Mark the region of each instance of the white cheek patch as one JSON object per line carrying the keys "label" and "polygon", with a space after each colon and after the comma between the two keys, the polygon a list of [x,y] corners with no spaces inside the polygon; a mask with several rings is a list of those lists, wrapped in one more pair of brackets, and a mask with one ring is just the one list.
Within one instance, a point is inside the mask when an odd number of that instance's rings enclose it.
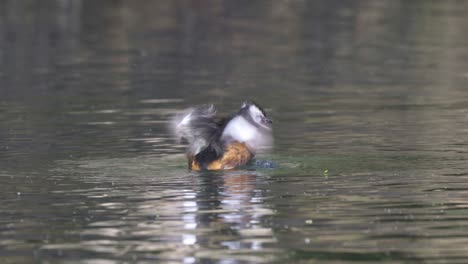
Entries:
{"label": "white cheek patch", "polygon": [[251,116],[252,120],[254,120],[257,125],[262,127],[267,130],[271,130],[271,127],[267,124],[266,124],[261,120],[266,117],[265,116],[261,110],[257,107],[255,105],[251,105],[249,109],[249,115]]}
{"label": "white cheek patch", "polygon": [[249,108],[250,115],[254,117],[255,116],[261,116],[259,117],[263,116],[263,114],[258,107],[257,107],[253,105]]}
{"label": "white cheek patch", "polygon": [[254,116],[253,117],[254,121],[258,124],[261,124],[261,116],[257,115],[256,115]]}

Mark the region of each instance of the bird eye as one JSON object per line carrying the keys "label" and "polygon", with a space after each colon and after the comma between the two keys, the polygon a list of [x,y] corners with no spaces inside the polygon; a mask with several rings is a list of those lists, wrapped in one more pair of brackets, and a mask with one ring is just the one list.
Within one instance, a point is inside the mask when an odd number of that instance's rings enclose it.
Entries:
{"label": "bird eye", "polygon": [[259,115],[256,115],[255,117],[255,121],[259,123],[262,121],[263,117]]}

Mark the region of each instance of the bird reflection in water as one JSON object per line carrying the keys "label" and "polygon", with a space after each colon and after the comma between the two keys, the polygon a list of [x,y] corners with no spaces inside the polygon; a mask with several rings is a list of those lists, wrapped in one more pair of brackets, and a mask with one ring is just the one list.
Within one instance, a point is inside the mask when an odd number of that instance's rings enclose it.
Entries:
{"label": "bird reflection in water", "polygon": [[208,250],[211,258],[217,250],[221,250],[220,254],[226,254],[225,250],[262,250],[265,244],[276,242],[271,228],[262,227],[262,217],[273,214],[272,210],[264,207],[263,202],[264,198],[261,190],[257,189],[257,185],[261,182],[261,175],[254,171],[231,171],[227,172],[203,172],[195,176],[195,193],[188,194],[184,207],[183,219],[184,225],[184,231],[182,235],[182,243],[186,245],[196,245],[201,249]]}

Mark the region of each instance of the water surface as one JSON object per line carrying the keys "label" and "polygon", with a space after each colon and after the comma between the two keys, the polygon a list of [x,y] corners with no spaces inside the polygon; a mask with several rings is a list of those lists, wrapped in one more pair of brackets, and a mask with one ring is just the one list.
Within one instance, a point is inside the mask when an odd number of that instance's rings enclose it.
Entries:
{"label": "water surface", "polygon": [[[468,256],[468,101],[467,97],[468,65],[468,3],[460,1],[282,1],[273,3],[260,1],[156,1],[146,4],[118,1],[2,1],[0,7],[0,258],[3,263],[343,263],[351,262],[422,263],[465,263]],[[183,146],[176,143],[167,132],[167,121],[176,111],[196,104],[215,103],[223,115],[234,112],[246,98],[258,101],[274,120],[275,148],[271,154],[257,158],[275,162],[277,169],[252,168],[222,172],[191,172],[187,170]]]}

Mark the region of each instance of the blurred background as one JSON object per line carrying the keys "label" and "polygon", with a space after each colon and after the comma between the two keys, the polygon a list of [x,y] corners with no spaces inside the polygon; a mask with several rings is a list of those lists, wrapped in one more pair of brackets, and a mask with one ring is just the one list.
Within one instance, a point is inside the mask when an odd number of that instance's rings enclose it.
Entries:
{"label": "blurred background", "polygon": [[[95,142],[81,146],[78,154],[96,145],[99,152],[103,137],[110,142],[127,137],[140,137],[142,132],[133,126],[133,122],[155,118],[150,116],[136,116],[128,112],[152,106],[150,99],[170,99],[180,104],[169,104],[172,108],[203,103],[216,103],[220,111],[231,112],[245,99],[255,99],[279,121],[297,120],[284,128],[279,124],[277,139],[291,140],[291,132],[299,133],[325,125],[308,126],[302,121],[313,122],[315,113],[325,114],[342,110],[346,113],[339,119],[356,118],[353,123],[360,123],[356,129],[361,129],[363,124],[384,119],[406,127],[424,117],[426,111],[415,117],[401,116],[403,112],[379,113],[377,120],[366,120],[361,116],[349,116],[352,111],[377,111],[387,106],[401,108],[424,104],[463,105],[467,78],[467,20],[465,16],[468,6],[462,1],[285,1],[267,3],[260,1],[160,1],[143,4],[123,1],[4,1],[0,2],[0,95],[3,124],[0,139],[12,139],[8,145],[28,152],[59,151],[61,156],[75,150],[47,145],[56,141],[60,133],[73,133],[62,122],[114,122],[126,129],[103,128],[89,133],[97,133]],[[25,137],[36,139],[32,141],[12,140],[15,116]],[[317,133],[300,136],[294,143],[310,144]],[[81,132],[72,136],[75,143],[94,140]],[[73,112],[93,110],[105,112],[101,115],[79,116]],[[382,129],[377,133],[386,133],[393,128],[379,122],[372,129]],[[459,124],[455,118],[447,127],[456,128]],[[103,117],[108,109],[120,111]],[[415,134],[420,137],[425,128]],[[127,145],[120,151],[128,151]],[[294,144],[293,149],[302,147]]]}
{"label": "blurred background", "polygon": [[[466,260],[467,224],[466,211],[468,124],[468,1],[444,1],[402,0],[316,1],[294,0],[270,1],[198,1],[40,0],[0,0],[0,259],[5,263],[92,259],[109,261],[162,260],[189,263],[207,260],[229,263],[266,262],[283,260],[312,261],[386,260],[390,262]],[[214,103],[222,114],[234,113],[244,100],[256,100],[274,120],[275,150],[267,159],[275,161],[281,169],[240,175],[221,175],[215,180],[194,175],[185,170],[184,147],[176,144],[167,132],[167,119],[177,111],[196,104]],[[173,199],[197,204],[188,211]],[[170,215],[165,219],[156,218],[160,210]],[[218,210],[228,210],[228,217]]]}

